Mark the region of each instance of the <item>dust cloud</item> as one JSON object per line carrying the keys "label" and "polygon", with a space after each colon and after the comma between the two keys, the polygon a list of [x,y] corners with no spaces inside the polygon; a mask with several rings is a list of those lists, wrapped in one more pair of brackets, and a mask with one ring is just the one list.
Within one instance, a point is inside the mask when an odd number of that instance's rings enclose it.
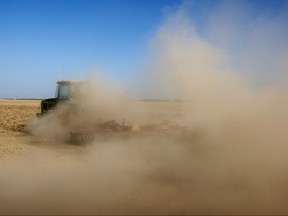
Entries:
{"label": "dust cloud", "polygon": [[[71,163],[62,163],[61,159],[51,162],[51,158],[42,158],[42,164],[36,166],[33,161],[17,162],[1,169],[0,183],[2,190],[0,194],[0,214],[168,214],[287,214],[288,187],[287,130],[288,123],[287,78],[287,66],[283,61],[288,55],[287,49],[280,52],[268,52],[266,58],[270,56],[272,61],[261,62],[258,56],[254,58],[250,46],[246,50],[244,45],[252,45],[258,36],[252,32],[263,32],[273,26],[281,36],[287,33],[281,31],[282,25],[276,18],[264,26],[252,25],[250,32],[254,38],[250,41],[244,41],[243,50],[234,55],[226,46],[234,43],[233,38],[226,38],[227,45],[223,41],[213,42],[210,38],[201,36],[189,16],[184,2],[177,12],[168,13],[167,19],[150,42],[152,52],[150,63],[147,67],[146,79],[138,86],[143,86],[143,94],[146,98],[172,100],[168,102],[132,102],[112,84],[101,81],[97,78],[93,81],[93,95],[86,95],[89,100],[83,100],[84,113],[72,120],[75,124],[93,122],[101,117],[105,120],[116,119],[120,121],[124,118],[128,124],[134,122],[156,122],[168,118],[186,127],[188,132],[180,137],[148,137],[125,140],[110,140],[83,146],[84,153],[79,156],[71,155]],[[51,122],[49,118],[57,119],[52,115],[33,124],[32,133],[55,138],[55,133],[63,129],[57,121]],[[281,74],[281,78],[274,77],[273,81],[262,86],[244,72],[248,64],[253,68],[273,68],[269,76]],[[231,14],[221,13],[232,6],[222,8],[208,20],[209,34],[220,36],[225,29],[212,22],[214,17],[217,22],[228,20]],[[273,45],[278,46],[278,42],[270,41],[266,38],[269,47]],[[268,48],[258,44],[253,45],[262,51]],[[251,71],[256,74],[261,78],[261,71]],[[233,64],[237,56],[239,64]],[[275,56],[282,60],[276,62]]]}

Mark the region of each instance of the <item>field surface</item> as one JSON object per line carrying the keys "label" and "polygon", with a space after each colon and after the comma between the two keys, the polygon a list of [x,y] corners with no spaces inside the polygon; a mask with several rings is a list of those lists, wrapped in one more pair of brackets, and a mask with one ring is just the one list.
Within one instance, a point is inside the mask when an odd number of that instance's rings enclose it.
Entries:
{"label": "field surface", "polygon": [[25,154],[32,154],[37,150],[32,148],[34,147],[30,145],[31,137],[23,131],[26,124],[34,118],[36,114],[39,110],[39,101],[19,100],[6,100],[2,99],[0,102],[0,141],[0,160],[3,161],[8,160],[12,160],[18,157],[25,156]]}
{"label": "field surface", "polygon": [[[146,194],[135,194],[130,190],[121,189],[122,186],[127,187],[130,180],[126,182],[127,178],[136,178],[130,172],[140,168],[138,172],[143,169],[138,158],[130,159],[131,152],[139,151],[138,147],[132,146],[130,142],[125,146],[120,147],[117,143],[113,142],[106,145],[92,145],[84,146],[72,145],[65,142],[46,140],[39,137],[32,136],[26,128],[36,117],[36,113],[40,111],[40,100],[12,100],[0,99],[0,184],[5,188],[0,195],[0,214],[97,214],[147,213],[158,212],[157,208],[153,210],[149,209],[149,205],[153,205]],[[147,107],[157,116],[165,109],[164,115],[176,114],[179,110],[179,105],[169,106],[170,103],[154,102],[131,102],[138,107],[142,107],[136,111],[145,112]],[[139,199],[135,202],[140,203],[140,197],[144,195],[146,204],[143,206],[133,206],[134,198]],[[80,179],[74,173],[81,173],[84,177]],[[123,203],[121,196],[126,196]],[[127,196],[128,190],[132,195]],[[148,149],[142,149],[147,153]],[[75,204],[75,198],[79,203]],[[111,189],[110,186],[118,188]],[[124,172],[124,174],[119,174],[119,172]],[[112,209],[110,205],[114,206]]]}
{"label": "field surface", "polygon": [[[31,122],[35,122],[36,113],[40,110],[40,101],[34,100],[0,100],[0,214],[25,215],[52,215],[84,215],[90,214],[97,215],[109,214],[114,215],[157,214],[166,215],[201,214],[236,215],[267,214],[272,215],[281,214],[286,216],[288,212],[287,203],[288,197],[287,152],[286,131],[281,127],[274,133],[263,132],[265,128],[251,124],[247,126],[248,119],[240,118],[229,122],[226,117],[220,120],[210,117],[207,124],[207,114],[201,108],[197,115],[204,114],[197,128],[193,126],[198,116],[188,119],[189,115],[185,115],[183,122],[191,122],[190,127],[183,137],[154,137],[124,140],[110,140],[81,145],[74,145],[61,141],[44,139],[40,136],[32,136],[27,128]],[[168,102],[142,102],[132,102],[128,107],[133,107],[134,117],[143,117],[145,112],[149,117],[149,121],[157,121],[161,119],[177,118],[181,119],[185,110],[182,103]],[[45,121],[40,124],[35,124],[34,131],[40,127],[57,130],[51,122]],[[194,113],[193,109],[190,114]]]}
{"label": "field surface", "polygon": [[[3,161],[18,159],[22,157],[36,157],[44,153],[46,155],[48,150],[51,157],[59,158],[59,151],[64,149],[72,151],[79,148],[74,146],[70,146],[65,143],[47,143],[32,136],[29,133],[25,128],[36,116],[37,113],[40,112],[40,100],[12,100],[0,99],[0,160]],[[142,107],[145,111],[139,110],[139,112],[145,112],[147,107],[148,109],[153,111],[153,114],[158,116],[162,114],[169,115],[177,114],[181,108],[177,102],[171,106],[171,103],[159,102],[131,102],[137,105],[137,107]]]}

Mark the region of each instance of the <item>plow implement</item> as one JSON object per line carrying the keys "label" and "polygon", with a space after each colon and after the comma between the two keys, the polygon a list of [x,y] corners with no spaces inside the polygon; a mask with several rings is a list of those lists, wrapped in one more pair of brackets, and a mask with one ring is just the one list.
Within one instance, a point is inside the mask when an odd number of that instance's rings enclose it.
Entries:
{"label": "plow implement", "polygon": [[73,144],[78,144],[85,143],[93,141],[101,141],[109,139],[122,139],[136,137],[145,137],[151,135],[170,135],[177,134],[183,132],[185,128],[177,125],[175,122],[165,121],[159,124],[152,124],[144,125],[140,126],[139,124],[135,123],[130,126],[118,123],[114,120],[106,122],[97,124],[95,127],[87,129],[82,130],[70,131],[70,142]]}

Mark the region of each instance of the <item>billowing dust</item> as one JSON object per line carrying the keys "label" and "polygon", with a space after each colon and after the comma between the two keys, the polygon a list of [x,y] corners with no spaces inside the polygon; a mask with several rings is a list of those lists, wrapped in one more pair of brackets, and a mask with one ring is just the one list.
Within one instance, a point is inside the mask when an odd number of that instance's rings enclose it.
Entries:
{"label": "billowing dust", "polygon": [[[165,137],[145,137],[122,140],[107,140],[82,146],[85,153],[80,156],[73,156],[70,164],[65,163],[59,158],[53,162],[44,157],[38,161],[20,161],[1,168],[0,183],[1,187],[0,200],[0,213],[25,214],[202,214],[288,214],[287,202],[288,198],[288,164],[287,153],[288,99],[285,73],[287,69],[282,63],[278,65],[284,75],[282,79],[261,87],[253,87],[249,80],[239,68],[235,69],[229,62],[229,53],[199,36],[190,19],[181,10],[174,14],[170,14],[167,20],[159,29],[155,37],[151,42],[152,56],[143,82],[138,84],[146,98],[163,99],[172,101],[147,102],[130,100],[136,97],[134,90],[133,95],[125,94],[111,82],[104,81],[96,76],[91,79],[89,90],[85,91],[81,103],[81,112],[75,112],[69,120],[69,127],[80,128],[100,121],[117,120],[128,125],[136,122],[140,124],[157,123],[168,119],[186,127],[188,132],[185,136]],[[57,111],[41,119],[32,121],[28,128],[34,136],[50,140],[65,140],[69,130],[62,121],[65,107],[58,107]]]}

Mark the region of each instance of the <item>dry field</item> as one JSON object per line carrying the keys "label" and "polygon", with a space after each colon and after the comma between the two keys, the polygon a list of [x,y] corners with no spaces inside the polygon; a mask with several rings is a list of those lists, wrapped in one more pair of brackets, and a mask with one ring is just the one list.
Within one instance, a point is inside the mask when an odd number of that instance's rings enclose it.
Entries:
{"label": "dry field", "polygon": [[39,110],[39,101],[30,101],[26,100],[22,101],[18,100],[5,100],[1,99],[0,102],[0,141],[0,160],[2,161],[14,159],[25,154],[25,152],[29,151],[33,151],[29,145],[30,137],[24,132],[24,128],[26,124],[34,118],[36,114]]}
{"label": "dry field", "polygon": [[[74,214],[103,214],[133,214],[174,214],[242,214],[287,214],[288,186],[287,164],[286,130],[278,130],[274,134],[275,128],[269,131],[257,124],[256,130],[253,124],[247,125],[247,118],[233,119],[232,123],[227,124],[227,120],[213,124],[217,120],[209,121],[204,131],[202,123],[202,131],[186,139],[152,139],[121,141],[111,141],[80,146],[53,141],[43,140],[29,134],[25,131],[25,125],[32,121],[39,109],[39,101],[0,100],[0,189],[0,214],[24,215],[41,214],[69,215]],[[178,117],[182,115],[184,110],[180,103],[144,102],[136,102],[140,113],[150,110],[150,117],[156,118],[174,116]]]}
{"label": "dry field", "polygon": [[72,147],[65,147],[65,144],[57,143],[59,145],[54,145],[54,143],[45,144],[43,141],[36,138],[32,136],[25,130],[25,126],[35,118],[36,113],[40,111],[40,101],[36,100],[7,100],[1,99],[0,102],[0,159],[1,163],[9,162],[17,160],[30,158],[31,159],[35,159],[40,158],[44,155],[49,155],[51,160],[59,158],[59,154],[62,154],[61,150],[61,146],[68,149]]}
{"label": "dry field", "polygon": [[[144,168],[136,157],[134,161],[125,157],[138,149],[133,149],[130,153],[131,143],[129,143],[123,149],[119,149],[119,145],[114,143],[106,143],[105,147],[97,145],[81,146],[72,145],[58,141],[47,140],[32,136],[25,127],[35,118],[36,114],[40,109],[40,101],[34,100],[10,100],[0,99],[0,174],[0,187],[6,188],[0,193],[0,214],[76,214],[88,214],[147,213],[158,212],[157,209],[149,209],[148,206],[152,204],[149,197],[144,192],[144,198],[147,203],[143,206],[139,205],[140,199],[137,194],[137,205],[133,206],[135,193],[129,189],[126,191],[118,188],[124,186],[126,187],[131,183],[131,179],[126,183],[127,177],[135,180],[134,174],[130,177],[130,171],[135,172],[135,167],[140,166],[138,172]],[[137,112],[145,112],[148,108],[157,116],[161,115],[161,110],[166,110],[163,115],[179,115],[178,111],[182,108],[176,103],[172,107],[170,103],[133,102],[131,103],[141,108]],[[83,175],[84,179],[78,179],[78,176],[74,176],[75,169]],[[127,196],[128,190],[132,197],[128,196],[127,204],[124,197],[122,201],[121,196]],[[124,172],[123,176],[117,172]],[[75,204],[75,198],[79,203]],[[116,188],[110,189],[111,186]],[[91,194],[92,190],[95,194]],[[71,195],[69,195],[74,190]]]}
{"label": "dry field", "polygon": [[[38,156],[42,154],[47,154],[48,149],[50,155],[54,155],[56,159],[59,158],[59,151],[63,150],[73,151],[74,149],[78,150],[78,148],[74,146],[70,146],[65,143],[51,143],[51,142],[47,145],[44,140],[40,140],[32,136],[25,130],[25,126],[35,118],[37,112],[40,112],[40,100],[10,100],[0,99],[0,161],[16,160],[22,157],[26,158]],[[177,114],[181,108],[176,102],[172,107],[170,103],[166,103],[156,102],[157,103],[149,102],[133,102],[139,107],[144,108],[142,109],[148,108],[154,112],[152,113],[156,116],[163,114],[163,110],[165,110],[164,115],[170,115]],[[145,112],[140,110],[139,112]]]}

